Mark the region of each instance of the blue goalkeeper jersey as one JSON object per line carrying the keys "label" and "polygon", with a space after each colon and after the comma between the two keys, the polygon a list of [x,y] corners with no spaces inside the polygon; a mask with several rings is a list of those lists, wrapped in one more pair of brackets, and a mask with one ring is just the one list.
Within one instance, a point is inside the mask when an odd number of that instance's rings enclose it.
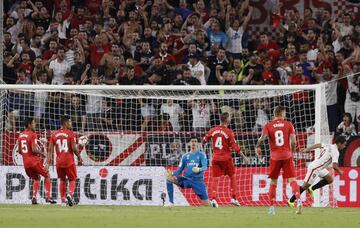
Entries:
{"label": "blue goalkeeper jersey", "polygon": [[[179,176],[183,171],[185,169],[183,176],[186,178],[194,180],[203,180],[203,173],[207,168],[208,161],[206,156],[204,152],[203,152],[199,150],[195,152],[189,152],[183,155],[181,159],[179,164],[179,168],[172,174],[175,176]],[[195,174],[192,170],[193,167],[198,167],[200,168],[200,172]]]}

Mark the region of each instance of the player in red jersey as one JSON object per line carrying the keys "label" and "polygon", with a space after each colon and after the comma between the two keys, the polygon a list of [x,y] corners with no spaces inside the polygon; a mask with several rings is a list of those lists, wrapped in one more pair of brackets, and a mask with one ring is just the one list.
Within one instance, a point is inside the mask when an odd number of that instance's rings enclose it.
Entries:
{"label": "player in red jersey", "polygon": [[232,148],[237,153],[241,155],[248,163],[249,161],[241,151],[235,140],[233,131],[228,128],[230,121],[228,113],[222,113],[220,119],[222,125],[211,128],[204,138],[202,144],[207,143],[211,138],[212,142],[212,149],[213,153],[212,164],[212,179],[211,202],[212,207],[218,207],[217,203],[216,198],[217,187],[220,176],[225,175],[229,176],[230,180],[231,188],[231,197],[232,195],[231,204],[236,206],[240,206],[239,202],[237,199],[237,184],[235,172],[235,168],[232,159]]}
{"label": "player in red jersey", "polygon": [[[65,195],[66,195],[67,203],[70,206],[74,206],[73,195],[75,188],[75,182],[77,178],[76,165],[75,166],[74,153],[78,158],[79,163],[82,162],[76,142],[76,136],[74,132],[70,130],[72,126],[71,120],[69,116],[63,116],[61,119],[61,123],[62,127],[58,130],[52,132],[49,145],[49,151],[50,157],[52,157],[54,148],[55,146],[56,156],[56,166],[58,177],[60,180],[60,193],[62,204],[65,204]],[[66,176],[69,181],[69,190],[67,196],[66,193]]]}
{"label": "player in red jersey", "polygon": [[281,168],[283,171],[283,177],[288,179],[292,189],[293,194],[299,199],[300,195],[299,193],[300,189],[296,181],[295,174],[295,170],[293,161],[292,157],[292,153],[296,148],[296,140],[295,131],[292,123],[285,120],[286,115],[286,111],[284,107],[278,106],[274,109],[274,117],[273,121],[269,122],[264,126],[261,137],[259,139],[256,146],[256,152],[257,156],[261,157],[261,147],[264,142],[266,137],[269,137],[270,149],[271,150],[270,157],[270,170],[269,177],[271,180],[269,192],[269,196],[271,203],[269,210],[269,214],[275,215],[274,203],[276,194],[277,181]]}
{"label": "player in red jersey", "polygon": [[36,197],[38,192],[40,181],[40,175],[45,178],[44,182],[46,194],[46,203],[56,204],[56,202],[50,198],[50,176],[48,170],[44,166],[42,157],[45,157],[45,154],[40,151],[37,142],[37,136],[35,132],[36,126],[36,121],[31,116],[25,120],[24,124],[26,128],[26,130],[20,133],[18,139],[18,152],[22,155],[24,164],[25,171],[29,178],[33,179],[33,193],[32,204],[37,204],[37,200]]}

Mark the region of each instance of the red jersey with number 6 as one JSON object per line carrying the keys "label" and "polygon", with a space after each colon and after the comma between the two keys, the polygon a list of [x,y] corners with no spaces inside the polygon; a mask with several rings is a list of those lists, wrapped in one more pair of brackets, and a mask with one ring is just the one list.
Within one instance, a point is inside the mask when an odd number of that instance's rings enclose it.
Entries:
{"label": "red jersey with number 6", "polygon": [[34,154],[32,150],[32,146],[35,142],[36,145],[37,136],[35,132],[27,130],[26,130],[22,132],[21,132],[18,138],[18,145],[19,151],[22,155],[25,168],[29,168],[35,166],[41,159],[38,155]]}
{"label": "red jersey with number 6", "polygon": [[231,149],[234,149],[236,153],[240,153],[240,149],[235,140],[234,134],[232,130],[224,126],[217,126],[212,128],[211,128],[204,138],[202,144],[203,144],[207,143],[211,138],[212,142],[213,160],[218,161],[223,161],[227,160],[232,159],[231,153]]}
{"label": "red jersey with number 6", "polygon": [[276,160],[283,160],[288,159],[292,157],[292,153],[290,145],[290,135],[295,134],[294,126],[291,122],[284,120],[275,120],[266,124],[263,129],[262,133],[263,135],[267,135],[269,138],[270,147],[271,153],[271,159]]}
{"label": "red jersey with number 6", "polygon": [[75,133],[70,130],[66,129],[60,129],[55,131],[54,131],[51,136],[51,141],[55,147],[56,155],[56,166],[62,168],[66,168],[74,164],[75,162],[74,157],[74,153],[72,147],[73,142],[77,143],[76,142],[76,137]]}

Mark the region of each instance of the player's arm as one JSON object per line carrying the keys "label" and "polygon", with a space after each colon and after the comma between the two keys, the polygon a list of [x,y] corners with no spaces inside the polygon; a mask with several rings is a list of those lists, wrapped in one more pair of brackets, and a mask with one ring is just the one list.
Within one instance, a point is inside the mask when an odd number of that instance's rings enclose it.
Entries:
{"label": "player's arm", "polygon": [[79,152],[78,147],[76,143],[75,136],[73,136],[71,142],[71,146],[74,153],[77,157],[78,158],[78,162],[81,163],[82,163],[82,160]]}
{"label": "player's arm", "polygon": [[202,141],[202,145],[204,145],[208,142],[209,142],[211,135],[210,130],[204,137]]}
{"label": "player's arm", "polygon": [[183,171],[186,165],[185,162],[185,156],[183,155],[180,162],[178,169],[171,174],[175,176],[176,176],[180,175]]}
{"label": "player's arm", "polygon": [[229,136],[229,140],[230,144],[234,151],[238,154],[242,154],[240,150],[240,148],[236,142],[235,137],[233,132],[231,132]]}
{"label": "player's arm", "polygon": [[322,148],[322,144],[318,143],[320,144],[315,144],[309,147],[305,148],[299,151],[302,152],[306,153],[314,150],[320,148]]}
{"label": "player's arm", "polygon": [[332,160],[332,166],[335,172],[336,172],[340,175],[344,174],[343,173],[343,171],[339,169],[338,163],[339,157],[339,152],[336,148],[335,150],[330,147],[330,149]]}
{"label": "player's arm", "polygon": [[233,132],[231,132],[231,134],[229,138],[231,147],[232,147],[234,151],[242,157],[246,162],[246,163],[250,162],[248,158],[244,155],[239,146],[236,142],[235,137]]}
{"label": "player's arm", "polygon": [[54,148],[53,138],[51,135],[49,142],[48,153],[47,157],[48,156],[47,162],[47,166],[51,165],[50,164],[51,159],[53,158]]}
{"label": "player's arm", "polygon": [[296,150],[297,141],[296,140],[296,135],[294,134],[290,134],[290,145],[292,152],[295,152]]}
{"label": "player's arm", "polygon": [[[21,146],[18,144],[17,152],[22,155],[22,153]],[[18,142],[20,142],[19,138],[18,137]]]}
{"label": "player's arm", "polygon": [[289,134],[290,142],[290,147],[293,153],[294,151],[295,153],[297,145],[296,136],[295,129],[293,125],[293,124],[290,123],[290,130]]}
{"label": "player's arm", "polygon": [[193,167],[192,171],[195,173],[203,172],[207,170],[207,167],[208,161],[206,156],[203,152],[202,155],[200,159],[200,163],[199,167]]}
{"label": "player's arm", "polygon": [[342,173],[344,172],[340,169],[339,168],[338,163],[336,162],[334,163],[332,163],[332,167],[334,170],[335,171],[340,175],[344,174]]}
{"label": "player's arm", "polygon": [[267,136],[268,136],[268,131],[267,127],[268,125],[266,124],[263,129],[260,138],[259,138],[255,147],[255,151],[256,155],[260,158],[262,154],[261,149],[261,148],[263,145]]}

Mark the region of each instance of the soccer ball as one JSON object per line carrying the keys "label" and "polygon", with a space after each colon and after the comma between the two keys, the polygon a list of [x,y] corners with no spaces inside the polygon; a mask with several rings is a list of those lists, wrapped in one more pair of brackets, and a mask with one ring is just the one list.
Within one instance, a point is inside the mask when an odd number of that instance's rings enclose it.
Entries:
{"label": "soccer ball", "polygon": [[84,135],[85,136],[81,136],[78,141],[79,145],[84,146],[88,143],[88,137]]}

